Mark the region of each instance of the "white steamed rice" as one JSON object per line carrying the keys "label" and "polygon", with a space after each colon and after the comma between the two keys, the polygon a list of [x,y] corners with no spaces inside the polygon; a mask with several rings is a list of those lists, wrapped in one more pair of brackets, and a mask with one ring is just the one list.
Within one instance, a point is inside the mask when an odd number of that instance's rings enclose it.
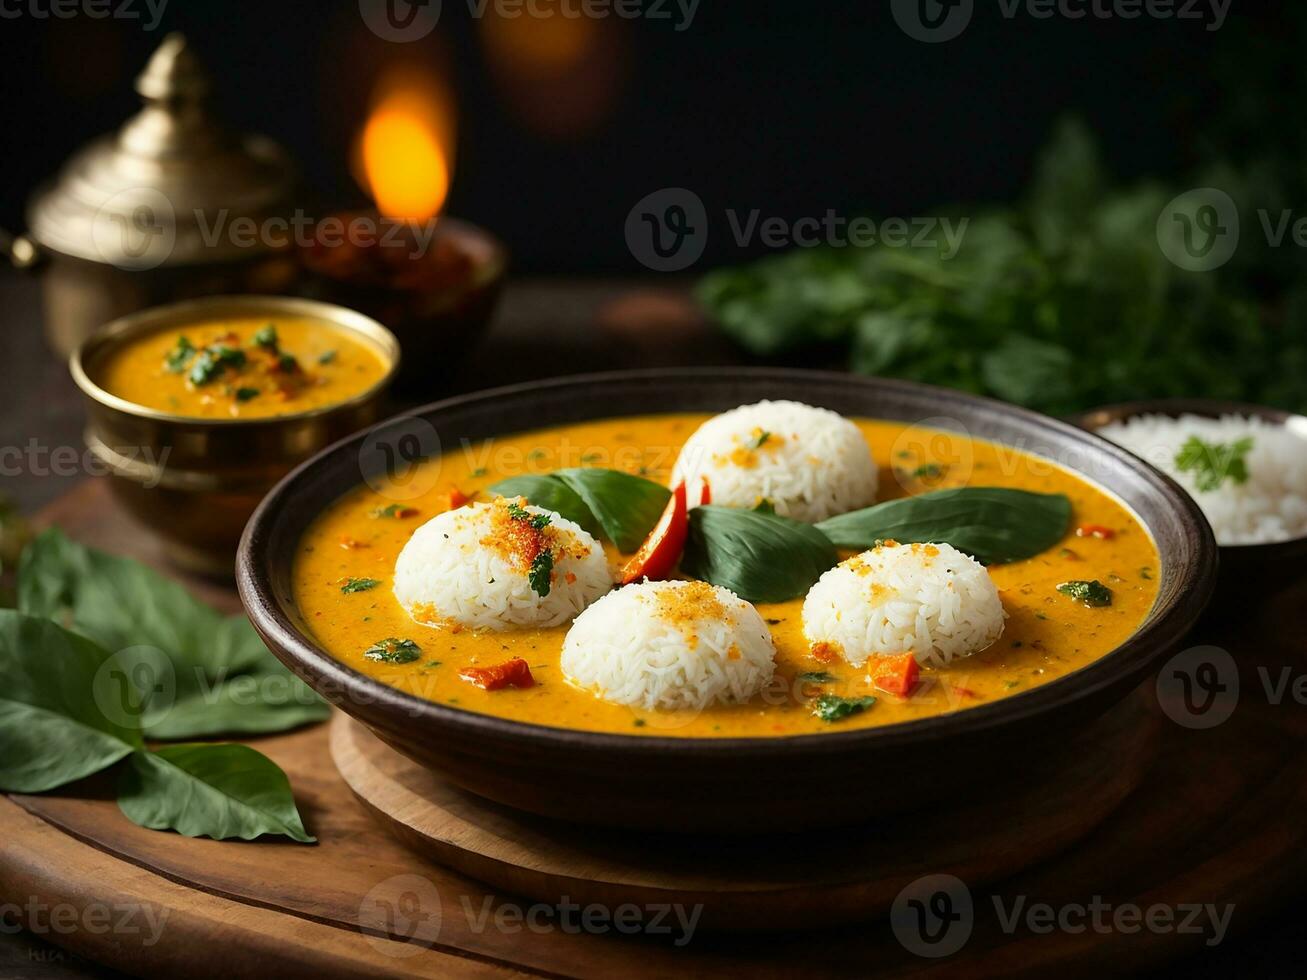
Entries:
{"label": "white steamed rice", "polygon": [[702,709],[714,703],[737,703],[749,700],[771,680],[774,669],[774,647],[767,625],[755,608],[726,589],[700,582],[664,581],[629,585],[600,599],[576,619],[565,638],[560,663],[567,680],[606,701],[647,709]]}
{"label": "white steamed rice", "polygon": [[856,425],[834,412],[792,401],[764,401],[730,410],[705,422],[686,442],[674,466],[672,484],[685,479],[691,507],[698,503],[702,477],[708,477],[712,503],[748,509],[767,499],[779,514],[812,523],[875,503],[879,473],[868,444]]}
{"label": "white steamed rice", "polygon": [[809,591],[801,611],[805,636],[810,645],[825,644],[854,667],[863,665],[869,657],[913,653],[919,664],[939,666],[986,649],[1001,636],[1006,616],[996,587],[983,565],[949,545],[898,544],[890,542],[851,558],[823,574]]}
{"label": "white steamed rice", "polygon": [[541,597],[532,587],[520,560],[489,543],[496,530],[495,508],[505,509],[508,503],[502,499],[489,503],[475,503],[443,513],[419,527],[402,549],[395,566],[393,589],[395,596],[415,620],[434,625],[456,625],[468,628],[498,630],[516,627],[549,627],[568,621],[613,587],[613,578],[601,545],[578,525],[556,514],[530,505],[523,509],[532,514],[549,514],[555,561],[549,594]]}
{"label": "white steamed rice", "polygon": [[[1214,529],[1218,542],[1225,545],[1267,543],[1307,536],[1307,436],[1256,417],[1227,415],[1217,419],[1185,414],[1177,418],[1158,415],[1143,415],[1103,427],[1098,433],[1134,453],[1177,480],[1198,503]],[[1227,478],[1215,490],[1199,491],[1196,472],[1180,472],[1174,461],[1182,446],[1193,435],[1206,442],[1229,445],[1244,437],[1252,437],[1253,445],[1245,458],[1249,478],[1241,485]]]}

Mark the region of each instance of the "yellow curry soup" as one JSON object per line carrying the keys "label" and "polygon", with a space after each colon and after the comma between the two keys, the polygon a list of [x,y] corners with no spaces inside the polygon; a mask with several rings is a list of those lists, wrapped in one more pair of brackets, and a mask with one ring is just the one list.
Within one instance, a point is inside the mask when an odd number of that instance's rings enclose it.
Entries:
{"label": "yellow curry soup", "polygon": [[377,386],[390,368],[387,360],[375,346],[348,330],[310,318],[245,316],[166,327],[128,339],[107,353],[95,371],[95,381],[112,395],[150,409],[193,418],[234,419],[268,418],[314,410],[348,401]]}
{"label": "yellow curry soup", "polygon": [[[680,446],[708,415],[684,414],[613,419],[522,433],[455,449],[421,465],[392,486],[360,487],[333,504],[312,524],[300,543],[294,566],[294,597],[315,638],[328,652],[353,669],[414,695],[459,708],[536,724],[603,732],[694,737],[771,737],[859,729],[943,714],[1018,694],[1084,667],[1119,645],[1141,625],[1157,596],[1158,554],[1147,532],[1121,503],[1063,468],[1008,447],[898,423],[854,418],[881,465],[881,499],[954,486],[1002,486],[1068,496],[1073,516],[1065,540],[1033,558],[990,568],[1008,618],[1002,637],[987,650],[941,668],[922,668],[920,684],[910,697],[898,698],[873,688],[865,668],[814,659],[801,630],[802,597],[781,603],[757,604],[776,644],[776,677],[764,693],[743,705],[715,706],[696,712],[651,711],[608,703],[570,685],[559,671],[559,653],[568,627],[482,632],[434,628],[414,622],[390,592],[396,556],[417,526],[466,498],[486,499],[488,486],[518,472],[546,473],[572,465],[607,466],[666,482]],[[461,668],[491,665],[516,657],[527,661],[537,685],[485,691],[459,678]],[[833,724],[813,715],[812,700],[825,692],[847,697],[875,694],[875,708]],[[366,659],[363,651],[387,637],[411,639],[422,652],[413,663],[397,665]],[[1099,579],[1113,590],[1112,605],[1093,608],[1056,591],[1063,581]],[[818,686],[800,675],[820,671],[835,678]],[[1085,526],[1107,529],[1103,536],[1076,534]],[[605,544],[611,562],[622,558],[610,544]],[[360,582],[376,584],[347,592]]]}

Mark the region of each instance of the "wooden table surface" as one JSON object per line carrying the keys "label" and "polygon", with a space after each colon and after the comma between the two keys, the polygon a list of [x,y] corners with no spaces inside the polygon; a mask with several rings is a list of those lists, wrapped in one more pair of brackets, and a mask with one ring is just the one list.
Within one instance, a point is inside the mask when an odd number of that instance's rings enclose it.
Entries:
{"label": "wooden table surface", "polygon": [[[531,280],[511,285],[491,329],[450,392],[431,392],[431,397],[538,377],[633,366],[735,363],[740,357],[704,327],[682,284],[667,285],[665,280],[638,283],[601,280]],[[5,274],[0,279],[0,454],[0,491],[26,512],[33,512],[63,494],[86,476],[81,461],[82,409],[65,368],[46,348],[40,331],[39,297],[34,281]],[[1239,938],[1174,966],[1174,976],[1300,976],[1300,913],[1307,905],[1299,901]],[[0,978],[104,976],[103,970],[0,922]]]}

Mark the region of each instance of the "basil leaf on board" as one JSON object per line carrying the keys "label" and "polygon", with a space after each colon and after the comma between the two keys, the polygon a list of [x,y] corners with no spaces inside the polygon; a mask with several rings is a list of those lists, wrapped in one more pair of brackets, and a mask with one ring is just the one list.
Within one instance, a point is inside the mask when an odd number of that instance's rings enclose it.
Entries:
{"label": "basil leaf on board", "polygon": [[662,484],[616,470],[595,468],[572,468],[557,471],[554,475],[576,493],[595,516],[605,535],[625,554],[637,550],[660,518],[672,492]]}
{"label": "basil leaf on board", "polygon": [[134,752],[118,781],[118,805],[126,817],[141,826],[157,830],[172,829],[186,837],[235,838],[249,840],[267,834],[283,835],[304,843],[316,840],[306,832],[292,796],[287,776],[276,764],[252,748],[237,744],[199,744],[166,745],[153,752]]}
{"label": "basil leaf on board", "polygon": [[600,533],[600,525],[587,505],[575,491],[560,479],[550,476],[528,474],[508,478],[498,482],[488,488],[490,492],[508,498],[525,497],[530,504],[552,511],[582,527],[592,534]]}
{"label": "basil leaf on board", "polygon": [[104,769],[143,745],[139,727],[142,692],[132,686],[133,672],[127,668],[117,675],[110,654],[85,638],[63,629],[51,620],[0,609],[0,745],[0,789],[17,792],[37,792],[52,789]]}
{"label": "basil leaf on board", "polygon": [[967,487],[942,490],[884,502],[864,509],[832,517],[815,526],[838,547],[859,550],[873,548],[878,541],[893,540],[902,543],[946,543],[988,565],[1026,559],[1051,547],[1065,535],[1071,516],[1071,501],[1063,494],[1042,494],[999,487]]}
{"label": "basil leaf on board", "polygon": [[680,567],[685,574],[728,589],[750,602],[780,602],[803,595],[814,582],[839,560],[834,545],[815,527],[762,511],[749,511],[714,505],[694,507],[689,513],[689,531]]}
{"label": "basil leaf on board", "polygon": [[[151,686],[165,689],[145,716],[145,734],[158,738],[191,738],[220,734],[250,734],[280,731],[328,718],[331,709],[269,653],[244,615],[225,617],[196,600],[181,586],[134,560],[108,555],[73,542],[54,528],[36,538],[24,552],[19,573],[19,608],[28,613],[68,621],[71,628],[111,651],[154,649],[165,654],[168,662],[158,669]],[[237,682],[244,675],[261,679],[252,694],[249,682]]]}

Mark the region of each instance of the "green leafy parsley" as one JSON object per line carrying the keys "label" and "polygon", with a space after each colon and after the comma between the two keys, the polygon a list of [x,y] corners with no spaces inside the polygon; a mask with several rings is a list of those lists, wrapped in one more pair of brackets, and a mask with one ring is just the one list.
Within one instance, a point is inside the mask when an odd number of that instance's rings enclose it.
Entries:
{"label": "green leafy parsley", "polygon": [[837,679],[827,671],[807,671],[797,675],[797,680],[804,682],[818,683],[820,684],[833,682]]}
{"label": "green leafy parsley", "polygon": [[276,350],[279,343],[278,335],[276,329],[275,324],[269,323],[253,334],[253,340],[256,345],[260,347],[272,350]]}
{"label": "green leafy parsley", "polygon": [[823,694],[817,700],[813,714],[822,720],[831,723],[843,720],[866,711],[876,703],[876,698],[872,696],[865,696],[857,698],[846,698],[831,694]]}
{"label": "green leafy parsley", "polygon": [[194,386],[202,386],[215,380],[228,368],[239,369],[246,364],[246,354],[241,350],[223,343],[217,343],[208,346],[199,352],[191,364],[188,379]]}
{"label": "green leafy parsley", "polygon": [[549,514],[533,514],[515,502],[509,502],[508,507],[508,514],[511,519],[525,521],[534,529],[541,530],[552,522]]}
{"label": "green leafy parsley", "polygon": [[421,652],[417,644],[409,639],[399,639],[391,637],[380,641],[369,648],[364,653],[364,657],[370,660],[392,664],[407,664],[419,659]]}
{"label": "green leafy parsley", "polygon": [[195,354],[196,349],[190,340],[184,335],[178,337],[176,344],[167,354],[165,358],[165,367],[169,372],[177,374],[184,372],[188,364]]}
{"label": "green leafy parsley", "polygon": [[379,580],[371,578],[356,578],[350,577],[345,580],[340,589],[343,594],[349,594],[371,590],[380,584]]}
{"label": "green leafy parsley", "polygon": [[1057,586],[1057,591],[1088,606],[1095,607],[1105,607],[1112,605],[1112,590],[1097,580],[1086,581],[1082,580],[1063,582]]}
{"label": "green leafy parsley", "polygon": [[1215,491],[1227,479],[1238,485],[1246,483],[1249,477],[1245,456],[1253,448],[1254,440],[1251,436],[1242,438],[1232,443],[1208,443],[1196,436],[1190,436],[1175,457],[1174,462],[1180,472],[1194,472],[1196,488],[1201,492]]}
{"label": "green leafy parsley", "polygon": [[541,597],[548,596],[551,590],[551,581],[554,564],[553,552],[548,549],[543,549],[536,555],[531,564],[528,576],[528,581],[532,589]]}

